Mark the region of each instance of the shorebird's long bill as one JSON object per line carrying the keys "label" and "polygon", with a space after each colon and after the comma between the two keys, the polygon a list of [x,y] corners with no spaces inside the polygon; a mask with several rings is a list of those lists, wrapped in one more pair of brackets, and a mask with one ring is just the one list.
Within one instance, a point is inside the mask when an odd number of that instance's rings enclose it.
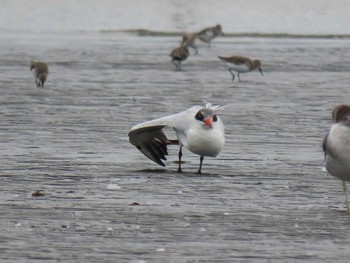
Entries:
{"label": "shorebird's long bill", "polygon": [[259,69],[259,70],[262,76],[263,76],[263,72],[260,66]]}

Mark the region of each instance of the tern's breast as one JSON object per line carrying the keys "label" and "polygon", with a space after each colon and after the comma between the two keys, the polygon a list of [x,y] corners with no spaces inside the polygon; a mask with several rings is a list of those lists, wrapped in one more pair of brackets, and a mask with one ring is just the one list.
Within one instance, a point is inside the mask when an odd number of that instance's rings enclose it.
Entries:
{"label": "tern's breast", "polygon": [[223,147],[225,142],[223,129],[215,128],[210,128],[202,127],[200,128],[190,129],[187,134],[187,148],[192,152],[199,155],[204,156],[208,156],[215,157],[219,154]]}

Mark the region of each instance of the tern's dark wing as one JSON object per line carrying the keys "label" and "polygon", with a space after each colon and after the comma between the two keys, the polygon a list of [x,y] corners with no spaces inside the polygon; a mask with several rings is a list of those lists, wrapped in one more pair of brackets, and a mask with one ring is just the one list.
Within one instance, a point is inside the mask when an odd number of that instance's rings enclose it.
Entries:
{"label": "tern's dark wing", "polygon": [[[179,113],[138,124],[131,128],[129,132],[129,139],[130,143],[137,147],[143,154],[161,166],[165,166],[162,160],[166,160],[166,155],[168,155],[167,148],[167,144],[179,144],[178,140],[169,140],[163,131],[163,128],[168,127],[174,129],[176,133],[179,140],[183,138],[191,122],[195,121],[194,117],[196,114],[202,107],[198,106],[194,106],[189,109],[185,111]],[[180,143],[186,147],[187,143],[185,137]]]}
{"label": "tern's dark wing", "polygon": [[162,160],[166,160],[166,155],[168,155],[167,148],[167,144],[172,144],[177,141],[169,141],[166,136],[162,130],[166,125],[156,125],[158,126],[141,127],[136,129],[132,129],[129,133],[129,139],[131,143],[135,146],[146,156],[161,166],[165,166]]}

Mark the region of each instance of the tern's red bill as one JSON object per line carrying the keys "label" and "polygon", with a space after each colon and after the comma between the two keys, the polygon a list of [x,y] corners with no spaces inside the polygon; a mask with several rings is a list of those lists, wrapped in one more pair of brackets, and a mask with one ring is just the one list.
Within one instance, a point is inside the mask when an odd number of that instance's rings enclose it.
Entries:
{"label": "tern's red bill", "polygon": [[203,121],[206,126],[211,127],[212,127],[213,119],[210,117],[208,118]]}

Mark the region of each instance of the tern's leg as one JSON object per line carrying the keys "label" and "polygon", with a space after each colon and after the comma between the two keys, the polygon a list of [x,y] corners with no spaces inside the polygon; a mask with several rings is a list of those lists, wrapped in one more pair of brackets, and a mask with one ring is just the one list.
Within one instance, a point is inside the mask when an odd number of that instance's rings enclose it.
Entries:
{"label": "tern's leg", "polygon": [[343,189],[345,196],[347,208],[347,212],[350,212],[349,204],[348,199],[347,190],[346,183],[347,182],[343,181]]}
{"label": "tern's leg", "polygon": [[180,145],[180,148],[178,156],[179,157],[179,161],[178,172],[182,172],[181,165],[182,150],[182,145]]}
{"label": "tern's leg", "polygon": [[239,72],[237,75],[238,75],[239,82],[241,82],[240,76]]}
{"label": "tern's leg", "polygon": [[200,166],[198,171],[197,174],[201,174],[201,170],[203,161],[204,160],[204,156],[201,156],[200,159]]}
{"label": "tern's leg", "polygon": [[233,82],[235,80],[235,76],[233,72],[232,73],[232,68],[230,68],[229,71],[232,75],[233,79]]}

